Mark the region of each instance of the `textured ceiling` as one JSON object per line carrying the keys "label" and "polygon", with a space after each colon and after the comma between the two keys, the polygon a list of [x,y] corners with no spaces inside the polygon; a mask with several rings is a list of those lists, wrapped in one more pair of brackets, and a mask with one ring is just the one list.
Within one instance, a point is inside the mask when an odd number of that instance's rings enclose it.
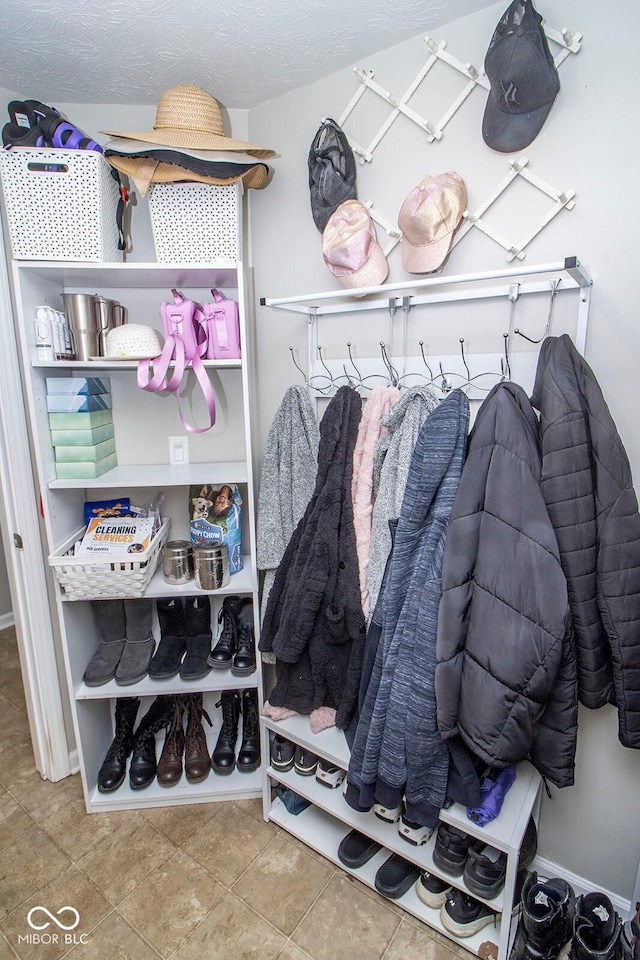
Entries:
{"label": "textured ceiling", "polygon": [[160,92],[181,82],[194,82],[211,93],[228,109],[251,107],[356,63],[359,59],[490,5],[495,0],[106,0],[0,0],[0,87],[49,103],[105,103],[156,104]]}

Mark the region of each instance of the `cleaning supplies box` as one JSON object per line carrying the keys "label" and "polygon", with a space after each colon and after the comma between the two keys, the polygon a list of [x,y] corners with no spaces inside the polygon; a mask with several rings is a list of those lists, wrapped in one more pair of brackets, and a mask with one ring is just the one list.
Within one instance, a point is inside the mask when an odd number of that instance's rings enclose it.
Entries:
{"label": "cleaning supplies box", "polygon": [[110,393],[110,377],[104,377],[100,378],[94,377],[46,377],[47,394],[89,395]]}
{"label": "cleaning supplies box", "polygon": [[49,412],[66,412],[73,413],[90,412],[107,409],[110,410],[111,406],[111,393],[104,393],[102,394],[94,394],[86,396],[81,395],[51,394],[47,394],[47,408]]}
{"label": "cleaning supplies box", "polygon": [[[51,430],[51,439],[54,447],[63,446],[81,446],[97,444],[101,443],[114,437],[114,430],[113,423],[111,422],[102,426],[77,429]],[[50,416],[65,416],[61,415],[53,414]],[[84,416],[82,413],[77,416]]]}
{"label": "cleaning supplies box", "polygon": [[78,462],[56,463],[56,476],[60,479],[94,479],[98,477],[117,466],[117,458],[115,453],[95,462]]}
{"label": "cleaning supplies box", "polygon": [[55,446],[55,456],[56,462],[96,462],[116,452],[115,439],[108,439],[104,441],[96,444],[90,445]]}
{"label": "cleaning supplies box", "polygon": [[109,424],[112,424],[112,411],[108,409],[90,411],[88,412],[70,413],[56,412],[49,414],[49,426],[52,431],[57,430],[89,430]]}

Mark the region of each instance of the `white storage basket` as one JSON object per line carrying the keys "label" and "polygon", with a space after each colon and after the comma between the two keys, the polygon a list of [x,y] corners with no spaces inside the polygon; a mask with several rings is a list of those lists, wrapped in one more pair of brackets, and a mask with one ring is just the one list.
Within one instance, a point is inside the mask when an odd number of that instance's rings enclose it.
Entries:
{"label": "white storage basket", "polygon": [[193,183],[156,184],[149,191],[149,206],[157,262],[179,264],[209,263],[220,259],[241,260],[242,186],[240,182],[220,185]]}
{"label": "white storage basket", "polygon": [[161,549],[168,535],[171,520],[165,519],[152,541],[147,550],[135,555],[135,559],[100,560],[90,559],[85,555],[73,556],[73,545],[82,535],[84,530],[78,531],[71,540],[64,544],[60,555],[49,555],[48,561],[63,588],[69,600],[87,600],[117,597],[130,598],[139,598],[143,596],[156,569],[161,556]]}
{"label": "white storage basket", "polygon": [[108,163],[98,151],[18,147],[0,152],[0,171],[13,257],[20,260],[35,260],[109,262],[122,260],[122,251],[118,250],[118,230],[116,220],[119,190]]}

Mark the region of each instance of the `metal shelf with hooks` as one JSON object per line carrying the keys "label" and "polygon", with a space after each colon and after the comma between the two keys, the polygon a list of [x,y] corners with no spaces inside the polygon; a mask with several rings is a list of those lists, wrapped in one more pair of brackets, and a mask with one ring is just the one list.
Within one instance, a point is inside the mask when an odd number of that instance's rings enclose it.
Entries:
{"label": "metal shelf with hooks", "polygon": [[[511,358],[510,343],[514,333],[533,343],[537,342],[513,325],[515,304],[523,295],[551,293],[550,318],[556,294],[579,290],[574,344],[581,353],[585,351],[592,282],[590,273],[575,255],[559,262],[449,276],[441,275],[352,290],[341,289],[292,297],[259,299],[262,306],[298,313],[306,317],[308,324],[308,370],[305,381],[316,393],[329,395],[341,383],[368,388],[385,380],[407,386],[419,383],[430,383],[444,393],[456,386],[467,387],[470,398],[481,399],[495,380],[507,378],[526,384],[535,365],[535,353]],[[331,315],[388,311],[391,323],[397,311],[401,313],[405,323],[413,306],[497,299],[508,299],[511,309],[509,332],[504,334],[503,352],[483,355],[491,370],[472,377],[464,338],[458,337],[459,352],[455,355],[432,357],[425,356],[423,339],[419,341],[420,354],[409,364],[405,349],[399,363],[390,354],[389,346],[380,340],[380,356],[354,359],[351,342],[347,343],[348,356],[329,361],[318,341],[318,319]],[[305,373],[296,361],[293,348],[289,348],[294,364],[304,377]]]}

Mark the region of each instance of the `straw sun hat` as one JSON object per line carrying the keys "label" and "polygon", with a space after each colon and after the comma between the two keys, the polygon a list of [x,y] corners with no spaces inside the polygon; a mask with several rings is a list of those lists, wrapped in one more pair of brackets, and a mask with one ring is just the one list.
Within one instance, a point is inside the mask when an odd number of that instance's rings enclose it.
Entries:
{"label": "straw sun hat", "polygon": [[153,131],[127,133],[111,131],[100,131],[110,136],[132,139],[176,148],[215,151],[240,151],[261,159],[275,156],[275,151],[225,136],[219,105],[215,98],[194,84],[182,84],[166,90],[159,98]]}

